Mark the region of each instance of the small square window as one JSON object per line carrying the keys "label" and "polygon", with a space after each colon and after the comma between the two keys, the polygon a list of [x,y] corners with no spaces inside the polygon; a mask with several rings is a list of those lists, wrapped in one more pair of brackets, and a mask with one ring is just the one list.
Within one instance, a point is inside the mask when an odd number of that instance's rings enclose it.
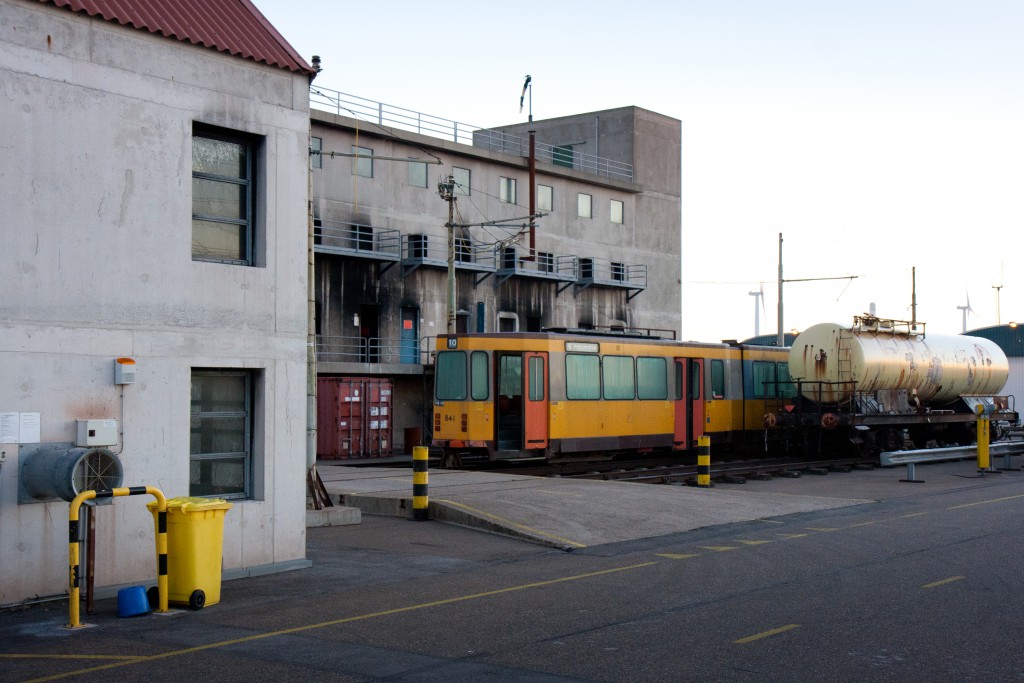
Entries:
{"label": "small square window", "polygon": [[373,178],[373,150],[368,148],[352,146],[351,150],[354,155],[352,158],[352,174],[355,175],[369,178]]}
{"label": "small square window", "polygon": [[424,162],[411,161],[407,163],[408,169],[408,182],[410,186],[427,188],[427,164]]}
{"label": "small square window", "polygon": [[455,194],[469,196],[471,192],[471,170],[458,167],[453,167],[453,177],[455,184]]}
{"label": "small square window", "polygon": [[578,217],[587,218],[592,218],[592,197],[590,194],[578,193]]}
{"label": "small square window", "polygon": [[539,251],[537,253],[537,259],[538,271],[548,273],[554,272],[554,257],[552,253]]}
{"label": "small square window", "polygon": [[310,137],[310,151],[311,167],[317,169],[322,168],[322,138],[318,137]]}
{"label": "small square window", "polygon": [[612,199],[610,202],[610,222],[617,224],[622,224],[624,221],[624,205],[622,201]]}
{"label": "small square window", "polygon": [[504,177],[500,177],[500,201],[504,203],[516,203],[516,179]]}
{"label": "small square window", "polygon": [[537,197],[536,195],[537,204],[536,208],[541,211],[552,211],[553,195],[553,187],[540,184],[537,187]]}

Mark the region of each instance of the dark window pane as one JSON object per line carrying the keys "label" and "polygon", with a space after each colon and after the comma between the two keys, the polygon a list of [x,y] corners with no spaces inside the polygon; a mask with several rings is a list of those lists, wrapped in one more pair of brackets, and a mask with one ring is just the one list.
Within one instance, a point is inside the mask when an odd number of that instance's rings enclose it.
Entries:
{"label": "dark window pane", "polygon": [[486,352],[478,351],[472,353],[471,357],[472,371],[472,400],[486,400],[489,396],[489,360]]}
{"label": "dark window pane", "polygon": [[775,373],[776,367],[774,362],[756,361],[753,364],[752,380],[753,378],[753,396],[757,398],[775,397]]}
{"label": "dark window pane", "polygon": [[724,362],[720,360],[711,360],[711,370],[712,392],[714,398],[724,398]]}
{"label": "dark window pane", "polygon": [[529,359],[529,375],[530,381],[529,396],[529,400],[534,401],[543,401],[545,396],[544,375],[544,358],[535,356]]}
{"label": "dark window pane", "polygon": [[245,493],[246,469],[246,459],[242,457],[203,459],[193,459],[190,464],[190,482],[189,493],[193,496],[221,496]]}
{"label": "dark window pane", "polygon": [[436,396],[437,400],[454,400],[459,401],[466,400],[467,394],[467,374],[466,353],[459,351],[439,352],[437,359],[435,372]]}

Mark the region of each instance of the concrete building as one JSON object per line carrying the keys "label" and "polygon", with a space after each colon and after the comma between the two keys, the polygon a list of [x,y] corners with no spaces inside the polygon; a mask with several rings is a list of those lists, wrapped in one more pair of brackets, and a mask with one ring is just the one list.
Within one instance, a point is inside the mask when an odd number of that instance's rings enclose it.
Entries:
{"label": "concrete building", "polygon": [[[439,182],[453,178],[453,255],[457,282],[455,302],[456,329],[465,332],[539,331],[545,328],[620,328],[661,329],[676,335],[680,327],[681,123],[637,106],[485,130],[319,88],[314,89],[311,133],[314,150],[312,187],[315,228],[318,375],[322,382],[318,425],[321,457],[358,458],[407,451],[416,441],[429,442],[433,351],[437,335],[446,331],[449,202],[440,197]],[[530,188],[528,128],[536,131],[535,210],[544,215],[536,221],[533,259],[527,232]],[[322,385],[328,376],[350,385],[340,394]],[[371,390],[377,398],[357,409]]]}
{"label": "concrete building", "polygon": [[[313,72],[248,0],[125,0],[115,3],[86,0],[0,0],[0,202],[3,208],[0,266],[0,517],[0,606],[68,590],[68,503],[48,494],[29,463],[59,445],[70,454],[80,439],[100,445],[65,475],[107,479],[98,467],[121,462],[124,486],[153,486],[169,497],[195,495],[228,498],[234,505],[225,518],[224,567],[228,576],[305,566],[305,430],[309,85]],[[132,495],[96,508],[96,587],[155,582],[153,519],[146,508],[149,497]],[[131,371],[115,380],[115,366]]]}

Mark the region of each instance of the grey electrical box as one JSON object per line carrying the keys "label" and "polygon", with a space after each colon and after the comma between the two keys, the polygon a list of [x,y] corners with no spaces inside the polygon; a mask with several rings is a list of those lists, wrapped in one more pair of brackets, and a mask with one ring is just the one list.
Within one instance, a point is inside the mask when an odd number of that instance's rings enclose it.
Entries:
{"label": "grey electrical box", "polygon": [[114,383],[117,385],[132,384],[136,382],[136,365],[134,359],[122,357],[115,359],[114,372]]}
{"label": "grey electrical box", "polygon": [[118,423],[116,419],[92,419],[90,420],[76,420],[76,437],[75,446],[82,447],[113,446],[118,443]]}

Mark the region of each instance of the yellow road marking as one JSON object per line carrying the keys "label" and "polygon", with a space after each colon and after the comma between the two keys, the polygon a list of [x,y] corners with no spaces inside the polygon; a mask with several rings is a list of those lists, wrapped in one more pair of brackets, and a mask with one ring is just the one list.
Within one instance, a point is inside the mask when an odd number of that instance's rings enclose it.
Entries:
{"label": "yellow road marking", "polygon": [[764,523],[775,524],[780,524],[778,525],[784,524],[784,522],[773,520],[763,519],[759,519],[761,520],[756,520]]}
{"label": "yellow road marking", "polygon": [[754,546],[764,544],[770,543],[773,541],[763,540],[749,540],[737,539],[737,542],[746,545]]}
{"label": "yellow road marking", "polygon": [[145,663],[243,643],[252,642],[274,637],[304,632],[323,628],[452,604],[519,591],[643,568],[659,564],[653,561],[525,584],[407,606],[285,629],[171,651],[148,656],[142,656],[127,660],[34,679],[25,683],[39,683],[116,668],[132,664]]}
{"label": "yellow road marking", "polygon": [[840,530],[840,528],[826,527],[807,527],[808,530],[818,532],[832,532]]}
{"label": "yellow road marking", "polygon": [[777,628],[750,636],[733,641],[735,644],[746,644],[757,640],[776,635],[792,630],[799,627],[799,624],[788,624],[788,625]]}
{"label": "yellow road marking", "polygon": [[439,502],[454,506],[512,526],[543,537],[552,539],[579,548],[587,547],[586,545],[575,541],[539,530],[513,521],[472,507],[464,504],[449,500],[440,499]]}
{"label": "yellow road marking", "polygon": [[678,560],[691,558],[700,556],[700,554],[692,553],[694,554],[680,554],[664,553],[655,554],[659,557],[663,557],[669,559]]}
{"label": "yellow road marking", "polygon": [[881,520],[873,520],[871,521],[863,522],[849,525],[847,528],[853,528],[872,525],[876,524]]}
{"label": "yellow road marking", "polygon": [[952,510],[993,503],[1016,499],[1024,497],[1024,494],[1017,495],[1000,498],[953,506],[946,509]]}
{"label": "yellow road marking", "polygon": [[809,536],[810,535],[806,533],[792,534],[786,534],[780,533],[779,536],[785,539],[789,539],[798,538]]}
{"label": "yellow road marking", "polygon": [[129,662],[146,658],[147,656],[91,655],[39,654],[0,654],[0,659],[57,659],[68,660],[72,659],[109,660],[116,660]]}
{"label": "yellow road marking", "polygon": [[739,549],[739,546],[698,546],[704,549],[716,552],[724,552]]}
{"label": "yellow road marking", "polygon": [[938,581],[921,586],[921,588],[926,589],[934,588],[940,586],[965,579],[967,577],[961,576],[956,576]]}

